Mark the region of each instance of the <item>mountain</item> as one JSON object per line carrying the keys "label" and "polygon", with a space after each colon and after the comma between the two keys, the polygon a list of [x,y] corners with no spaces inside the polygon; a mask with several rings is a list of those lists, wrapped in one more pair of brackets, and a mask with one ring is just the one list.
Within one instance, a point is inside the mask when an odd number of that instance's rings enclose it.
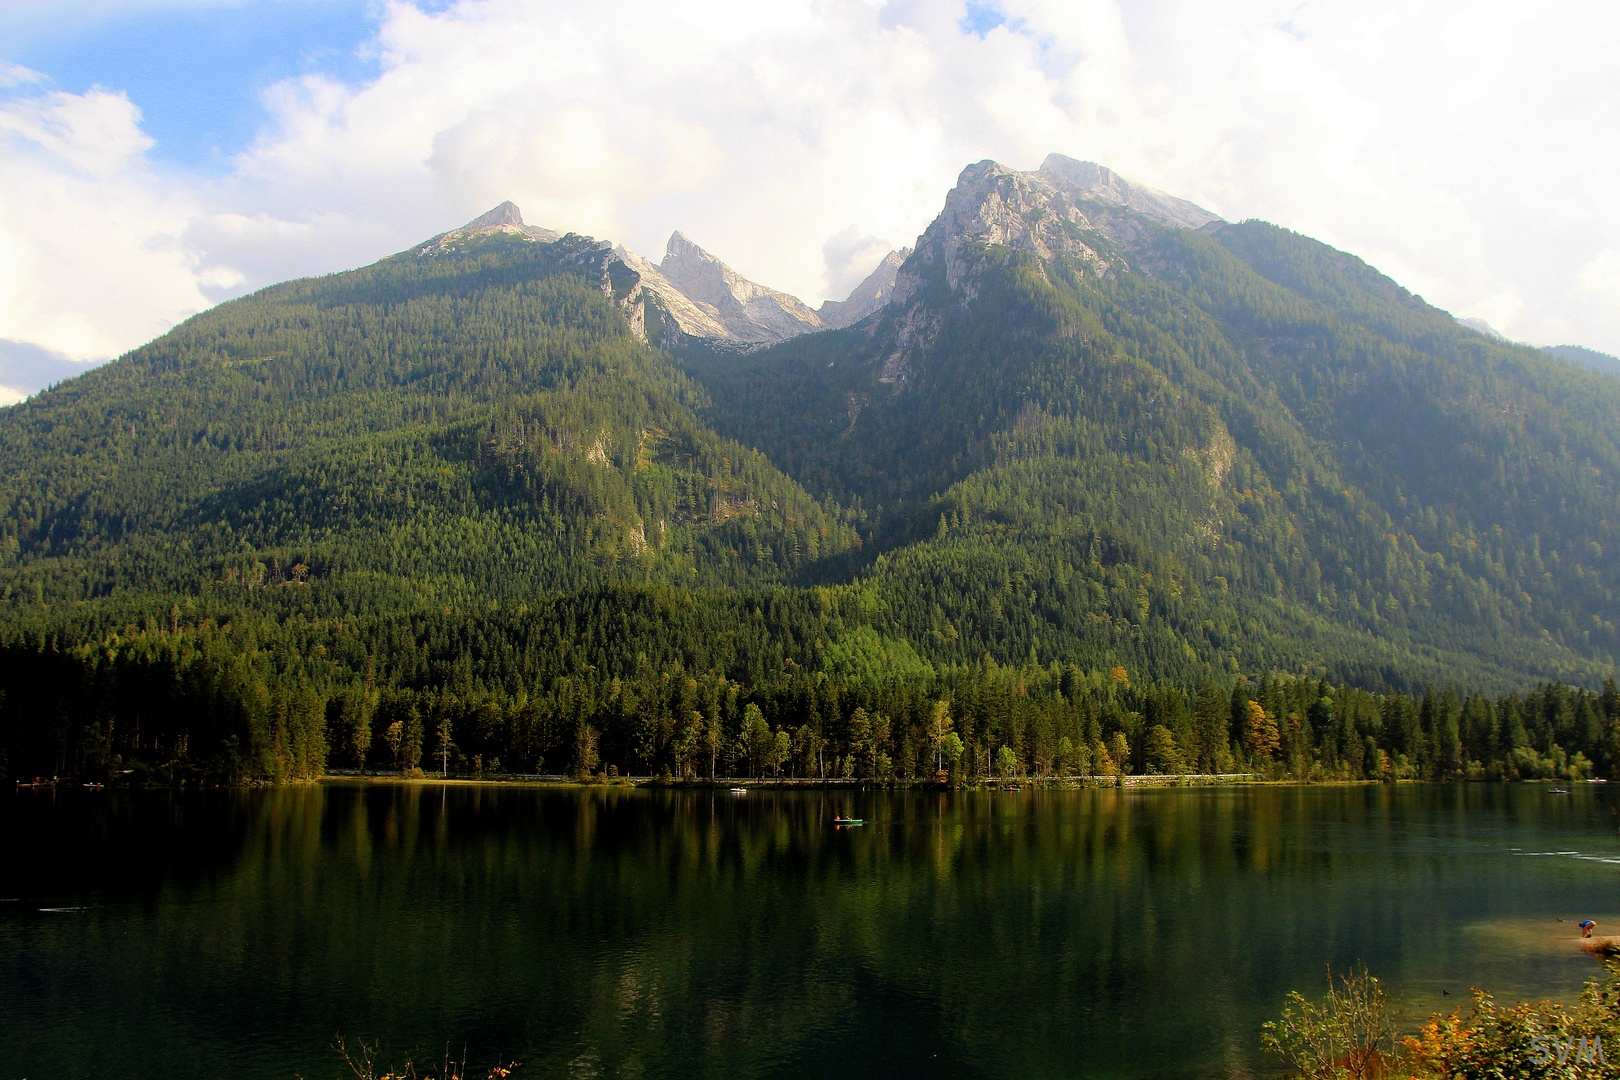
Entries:
{"label": "mountain", "polygon": [[689,298],[714,312],[729,339],[746,343],[781,341],[823,327],[817,314],[796,298],[749,281],[676,231],[671,235],[659,271]]}
{"label": "mountain", "polygon": [[856,323],[877,311],[888,302],[900,269],[913,250],[908,247],[885,255],[876,268],[842,301],[825,300],[817,312],[823,327],[837,329]]}
{"label": "mountain", "polygon": [[881,626],[936,659],[970,663],[992,643],[997,655],[1108,654],[1135,670],[1186,671],[1213,663],[1230,671],[1313,668],[1357,682],[1551,677],[1598,681],[1613,671],[1619,542],[1620,394],[1610,381],[1558,366],[1533,349],[1485,339],[1351,256],[1262,222],[1233,223],[1098,168],[1056,156],[1027,174],[989,161],[969,166],[900,272],[888,304],[870,325],[790,340],[742,359],[713,355],[687,362],[715,400],[709,416],[722,432],[758,448],[816,494],[875,513],[860,581],[890,618]]}
{"label": "mountain", "polygon": [[747,281],[678,235],[658,267],[604,241],[529,227],[511,204],[368,267],[274,286],[202,313],[142,348],[0,414],[0,772],[149,771],[176,781],[314,776],[331,763],[413,769],[429,747],[464,770],[710,772],[727,767],[866,777],[933,776],[959,744],[954,774],[1171,766],[1341,778],[1620,775],[1615,659],[1620,650],[1620,388],[1611,377],[1472,331],[1352,256],[1261,221],[1233,222],[1092,164],[1054,155],[1030,173],[989,161],[969,165],[913,251],[887,260],[846,302],[817,311]]}
{"label": "mountain", "polygon": [[[584,259],[596,264],[592,274],[607,283],[604,292],[615,300],[635,337],[670,346],[688,340],[715,343],[736,341],[712,305],[694,300],[662,274],[659,268],[624,247],[569,234],[575,242],[575,262]],[[405,253],[420,258],[457,257],[532,244],[552,244],[563,238],[559,232],[525,224],[519,208],[508,200],[460,227],[437,235]]]}
{"label": "mountain", "polygon": [[1508,338],[1485,320],[1477,317],[1457,318],[1459,324],[1475,331],[1494,341],[1501,342],[1511,342]]}
{"label": "mountain", "polygon": [[729,344],[735,341],[713,306],[695,301],[663,275],[659,267],[619,244],[613,248],[614,255],[639,278],[641,309],[633,314],[632,321],[642,338],[664,346],[675,346],[686,340]]}
{"label": "mountain", "polygon": [[636,284],[605,244],[574,236],[545,240],[500,213],[361,270],[275,286],[203,313],[141,349],[14,408],[0,418],[3,589],[11,618],[69,616],[80,624],[115,625],[131,611],[167,611],[172,601],[223,620],[232,611],[355,613],[514,601],[606,580],[673,581],[686,588],[780,581],[797,563],[852,547],[856,535],[837,510],[817,503],[754,451],[718,437],[697,415],[705,395],[632,333],[623,309]]}
{"label": "mountain", "polygon": [[1145,218],[1167,225],[1198,230],[1221,222],[1219,217],[1192,203],[1147,186],[1132,182],[1095,163],[1079,161],[1054,152],[1045,159],[1036,174],[1042,181],[1073,197],[1100,205],[1110,205],[1130,210]]}
{"label": "mountain", "polygon": [[1542,351],[1593,370],[1615,374],[1620,374],[1620,357],[1576,345],[1545,346]]}
{"label": "mountain", "polygon": [[655,296],[680,337],[665,340],[666,345],[683,341],[747,348],[770,344],[822,329],[846,326],[870,315],[887,302],[896,274],[907,252],[890,252],[844,301],[825,301],[819,310],[813,310],[794,296],[749,281],[677,231],[669,239],[663,261],[655,266],[621,245],[614,250],[618,258],[642,276],[644,287]]}
{"label": "mountain", "polygon": [[554,231],[525,224],[518,207],[510,201],[506,201],[459,228],[436,235],[412,251],[418,256],[470,251],[480,245],[520,240],[548,243],[559,239],[560,235]]}
{"label": "mountain", "polygon": [[[592,241],[591,251],[599,253],[604,274],[617,261],[619,304],[635,335],[668,347],[696,343],[748,349],[826,328],[851,324],[877,310],[886,302],[903,255],[892,251],[845,301],[827,301],[819,313],[795,297],[748,280],[678,232],[671,234],[662,263],[654,264],[624,246]],[[562,238],[556,231],[525,224],[518,206],[508,200],[459,228],[439,234],[408,252],[418,257],[456,256],[516,243],[553,243]]]}

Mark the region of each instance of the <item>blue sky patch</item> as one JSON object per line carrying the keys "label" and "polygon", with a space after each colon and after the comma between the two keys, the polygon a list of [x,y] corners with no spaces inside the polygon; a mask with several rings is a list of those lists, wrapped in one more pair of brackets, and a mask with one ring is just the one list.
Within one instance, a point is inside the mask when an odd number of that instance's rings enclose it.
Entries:
{"label": "blue sky patch", "polygon": [[70,31],[37,34],[3,58],[47,75],[56,89],[80,94],[96,84],[107,90],[122,90],[143,112],[143,130],[157,142],[150,154],[154,159],[192,167],[220,165],[251,143],[262,127],[264,114],[257,95],[272,83],[316,70],[347,82],[358,82],[375,75],[375,62],[359,56],[359,48],[376,30],[367,0],[251,0],[247,3],[204,8],[155,10]]}
{"label": "blue sky patch", "polygon": [[957,24],[966,32],[973,33],[982,38],[992,30],[1007,23],[1007,18],[992,0],[967,0],[965,16]]}

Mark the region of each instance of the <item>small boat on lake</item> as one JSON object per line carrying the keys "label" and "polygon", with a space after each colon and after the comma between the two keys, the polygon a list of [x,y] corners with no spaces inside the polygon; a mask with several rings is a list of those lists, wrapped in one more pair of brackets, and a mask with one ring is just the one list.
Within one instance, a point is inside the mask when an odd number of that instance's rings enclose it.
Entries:
{"label": "small boat on lake", "polygon": [[835,816],[833,820],[835,825],[839,827],[857,825],[864,825],[864,820],[847,817]]}
{"label": "small boat on lake", "polygon": [[1568,789],[1555,787],[1547,790],[1547,793],[1555,795],[1565,794],[1569,793]]}
{"label": "small boat on lake", "polygon": [[742,794],[746,794],[748,789],[744,787],[733,787],[729,789],[731,793]]}

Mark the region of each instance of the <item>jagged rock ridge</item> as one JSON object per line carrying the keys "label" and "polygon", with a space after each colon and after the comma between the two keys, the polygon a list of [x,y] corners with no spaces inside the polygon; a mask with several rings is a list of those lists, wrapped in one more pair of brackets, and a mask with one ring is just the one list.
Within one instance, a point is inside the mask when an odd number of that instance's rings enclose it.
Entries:
{"label": "jagged rock ridge", "polygon": [[842,301],[825,301],[817,311],[823,325],[829,328],[839,328],[852,325],[872,314],[888,303],[901,267],[913,250],[909,247],[889,252],[872,272]]}
{"label": "jagged rock ridge", "polygon": [[[638,298],[644,308],[649,299],[673,325],[666,333],[653,332],[650,336],[666,344],[673,333],[701,340],[731,340],[731,335],[711,305],[699,305],[664,276],[658,266],[620,244],[613,248],[613,254],[640,277],[640,294]],[[645,310],[639,324],[643,337],[647,337]]]}
{"label": "jagged rock ridge", "polygon": [[[1033,172],[1021,172],[987,159],[964,169],[942,212],[919,239],[915,260],[911,248],[889,253],[845,301],[825,301],[817,311],[791,295],[751,281],[677,231],[670,236],[662,262],[656,264],[621,245],[601,245],[604,291],[613,294],[637,333],[667,345],[689,340],[742,348],[760,347],[817,330],[849,326],[896,302],[903,304],[915,294],[922,276],[942,264],[949,285],[971,297],[973,286],[966,273],[968,249],[997,244],[1047,257],[1069,254],[1105,271],[1120,249],[1129,250],[1157,225],[1201,230],[1225,224],[1218,216],[1190,202],[1127,179],[1102,166],[1053,153]],[[413,251],[420,256],[450,253],[496,238],[554,243],[557,232],[525,224],[517,207],[508,200],[458,229],[438,235]],[[904,381],[906,347],[928,337],[928,321],[909,316],[898,339],[899,351],[886,368],[893,381]],[[607,285],[608,262],[616,260],[639,279],[628,291]]]}
{"label": "jagged rock ridge", "polygon": [[[899,268],[910,250],[889,253],[845,301],[826,301],[819,312],[792,295],[751,282],[677,231],[670,238],[663,261],[657,265],[624,246],[601,242],[593,251],[599,254],[604,292],[615,297],[637,334],[666,345],[686,340],[746,348],[770,344],[816,330],[848,326],[880,309],[889,300]],[[518,207],[508,200],[459,228],[437,235],[410,252],[422,257],[461,253],[478,244],[501,240],[553,243],[562,237],[557,232],[525,224]],[[614,260],[639,279],[628,289],[610,282]]]}
{"label": "jagged rock ridge", "polygon": [[749,344],[780,341],[824,327],[817,313],[795,297],[757,284],[740,275],[677,231],[670,237],[659,269],[665,278],[695,303],[713,313],[730,339]]}
{"label": "jagged rock ridge", "polygon": [[1052,154],[1036,172],[1021,172],[987,159],[964,168],[942,211],[918,241],[918,259],[901,272],[891,302],[907,300],[931,266],[942,265],[951,289],[973,291],[966,275],[969,249],[993,244],[1033,253],[1045,259],[1068,254],[1105,271],[1117,249],[1130,249],[1146,237],[1154,226],[1202,229],[1223,224],[1222,219],[1196,205],[1133,182],[1095,164]]}
{"label": "jagged rock ridge", "polygon": [[1081,199],[1103,204],[1112,203],[1168,225],[1199,229],[1221,221],[1218,216],[1190,202],[1126,179],[1106,168],[1091,162],[1079,161],[1053,152],[1046,157],[1037,173],[1055,186]]}
{"label": "jagged rock ridge", "polygon": [[1225,225],[1220,217],[1194,204],[1124,178],[1100,165],[1051,154],[1035,172],[1022,172],[987,159],[964,168],[942,211],[919,239],[916,253],[901,265],[887,305],[895,326],[891,347],[881,364],[880,382],[904,386],[909,380],[916,354],[931,345],[941,325],[938,312],[916,302],[926,280],[941,272],[950,290],[966,303],[978,295],[974,272],[984,248],[998,246],[1032,253],[1046,261],[1062,255],[1081,260],[1098,273],[1108,273],[1118,259],[1163,227],[1205,230]]}

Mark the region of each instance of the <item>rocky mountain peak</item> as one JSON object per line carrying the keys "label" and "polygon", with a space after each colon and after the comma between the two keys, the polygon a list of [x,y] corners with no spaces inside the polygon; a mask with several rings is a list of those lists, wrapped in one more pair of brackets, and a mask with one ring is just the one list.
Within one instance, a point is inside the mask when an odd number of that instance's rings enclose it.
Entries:
{"label": "rocky mountain peak", "polygon": [[[697,303],[665,276],[658,266],[622,245],[614,247],[614,255],[639,277],[638,289],[630,302],[642,304],[640,318],[632,317],[632,328],[640,326],[639,335],[660,344],[669,344],[681,336],[707,340],[727,340],[729,335],[712,305]],[[647,301],[652,302],[672,326],[665,326],[662,331],[655,332],[645,310]]]}
{"label": "rocky mountain peak", "polygon": [[551,230],[525,224],[519,209],[512,201],[505,201],[461,227],[438,235],[414,249],[412,253],[421,256],[439,255],[464,250],[471,244],[502,237],[518,240],[548,243],[559,239],[561,234]]}
{"label": "rocky mountain peak", "polygon": [[[678,230],[670,234],[662,261],[656,265],[620,246],[611,253],[640,279],[633,296],[620,299],[628,308],[639,305],[642,294],[652,298],[678,335],[741,346],[766,345],[815,330],[851,326],[892,302],[909,300],[928,267],[943,262],[948,283],[969,298],[974,290],[966,274],[975,252],[987,244],[1031,252],[1043,258],[1070,255],[1105,271],[1120,248],[1128,249],[1159,226],[1199,229],[1220,223],[1221,218],[1194,204],[1127,179],[1098,164],[1053,153],[1034,172],[1022,172],[988,159],[965,167],[943,210],[919,240],[915,266],[906,267],[911,249],[890,253],[844,301],[828,301],[815,311],[795,297],[747,279]],[[413,251],[424,256],[456,252],[493,240],[557,241],[559,233],[525,224],[518,206],[506,200],[460,228],[436,236]]]}
{"label": "rocky mountain peak", "polygon": [[663,261],[657,266],[662,276],[693,302],[710,314],[725,328],[728,338],[741,343],[762,344],[783,340],[824,326],[816,312],[795,297],[758,284],[745,278],[677,231],[670,236]]}
{"label": "rocky mountain peak", "polygon": [[[919,240],[919,270],[942,261],[952,289],[973,291],[965,279],[969,252],[987,244],[1033,253],[1045,260],[1064,254],[1090,264],[1100,272],[1108,268],[1117,248],[1130,249],[1148,237],[1155,225],[1197,229],[1221,222],[1219,217],[1191,203],[1129,180],[1099,165],[1051,153],[1038,171],[1022,172],[988,159],[968,166],[960,174],[956,187],[947,195],[945,208]],[[916,285],[902,276],[896,288],[897,299],[909,295]]]}
{"label": "rocky mountain peak", "polygon": [[666,277],[692,299],[718,307],[725,297],[732,296],[752,284],[677,230],[669,238],[659,269]]}
{"label": "rocky mountain peak", "polygon": [[464,228],[469,229],[476,229],[507,225],[522,227],[524,223],[521,213],[516,204],[508,200],[469,222]]}
{"label": "rocky mountain peak", "polygon": [[1192,203],[1147,186],[1127,180],[1111,170],[1092,162],[1080,161],[1053,152],[1046,157],[1037,173],[1054,186],[1078,198],[1120,206],[1167,225],[1193,229],[1199,229],[1223,219]]}
{"label": "rocky mountain peak", "polygon": [[1043,261],[1065,256],[1080,261],[1099,274],[1110,273],[1123,256],[1164,227],[1199,229],[1221,224],[1221,218],[1191,203],[1127,179],[1098,164],[1051,153],[1037,170],[1025,173],[989,159],[964,167],[942,210],[919,239],[917,253],[900,268],[888,302],[896,314],[894,347],[883,363],[881,381],[906,384],[918,353],[930,345],[941,326],[939,313],[915,302],[925,280],[939,272],[960,302],[971,302],[978,292],[976,273],[987,247],[1032,253]]}
{"label": "rocky mountain peak", "polygon": [[719,261],[690,239],[679,230],[674,230],[666,243],[665,261],[673,259],[677,261],[687,259],[719,263]]}
{"label": "rocky mountain peak", "polygon": [[839,328],[858,322],[887,304],[893,292],[899,271],[912,250],[908,247],[897,251],[890,251],[872,272],[842,301],[826,300],[817,311],[824,327]]}

